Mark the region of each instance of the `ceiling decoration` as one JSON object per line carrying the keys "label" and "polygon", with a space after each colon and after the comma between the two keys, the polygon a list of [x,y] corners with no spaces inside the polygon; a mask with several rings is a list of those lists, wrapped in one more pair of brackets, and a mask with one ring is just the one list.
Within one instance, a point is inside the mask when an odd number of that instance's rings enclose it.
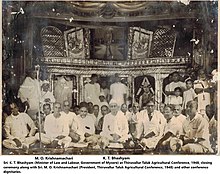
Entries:
{"label": "ceiling decoration", "polygon": [[105,18],[109,18],[113,17],[118,13],[126,13],[139,12],[145,10],[149,4],[149,2],[98,2],[100,3],[94,2],[70,2],[74,10],[79,11],[82,13],[95,13]]}
{"label": "ceiling decoration", "polygon": [[[69,1],[63,2],[52,2],[46,1],[42,2],[38,2],[28,3],[28,7],[27,11],[33,16],[37,16],[41,15],[45,17],[47,16],[51,18],[53,17],[62,18],[66,18],[73,17],[73,20],[81,21],[86,18],[101,18],[106,20],[115,18],[120,17],[140,17],[140,16],[144,17],[153,15],[157,15],[161,16],[166,14],[171,16],[177,12],[184,16],[189,18],[192,14],[193,11],[190,5],[184,5],[183,3],[175,1],[155,1],[121,2],[114,2],[110,1],[104,2],[77,2],[73,1],[73,2]],[[178,15],[175,17],[178,18]]]}
{"label": "ceiling decoration", "polygon": [[[69,21],[71,18],[71,21],[81,21],[114,22],[123,22],[123,17],[125,22],[129,22],[128,17],[131,22],[135,21],[162,20],[167,19],[199,18],[203,19],[203,16],[212,15],[216,16],[218,9],[218,3],[214,1],[210,3],[211,2],[205,1],[199,1],[199,2],[187,0],[167,1],[145,1],[120,1],[116,2],[112,1],[100,1],[96,2],[88,1],[37,1],[13,1],[9,2],[3,1],[3,12],[4,16],[13,12],[18,12],[22,8],[26,17],[33,17],[46,18]],[[211,14],[214,12],[215,14]],[[112,20],[117,19],[119,20]]]}

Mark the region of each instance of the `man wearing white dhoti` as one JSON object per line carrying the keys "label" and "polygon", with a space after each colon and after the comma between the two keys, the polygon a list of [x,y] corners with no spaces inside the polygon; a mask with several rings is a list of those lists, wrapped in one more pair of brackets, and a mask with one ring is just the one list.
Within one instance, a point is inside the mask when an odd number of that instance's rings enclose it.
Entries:
{"label": "man wearing white dhoti", "polygon": [[120,82],[120,79],[118,74],[115,74],[115,83],[111,84],[110,87],[110,98],[116,101],[119,106],[120,106],[124,103],[126,103],[127,96],[128,90],[127,86],[124,84]]}
{"label": "man wearing white dhoti", "polygon": [[109,107],[111,111],[109,114],[105,115],[104,119],[102,132],[99,134],[102,136],[108,138],[110,142],[114,142],[114,143],[118,142],[120,143],[125,142],[128,138],[128,133],[129,131],[128,126],[128,122],[126,117],[123,113],[119,111],[119,107],[120,107],[115,100],[112,99],[109,104]]}
{"label": "man wearing white dhoti", "polygon": [[[45,134],[42,133],[41,136],[42,143],[47,145],[50,144],[54,147],[62,146],[64,147],[68,147],[71,141],[71,137],[69,137],[70,129],[69,122],[69,118],[61,112],[61,104],[59,103],[55,103],[54,106],[54,113],[47,116],[46,116],[45,120],[44,125]],[[39,134],[36,134],[36,136],[39,140]]]}
{"label": "man wearing white dhoti", "polygon": [[16,149],[23,148],[27,148],[36,141],[36,137],[35,139],[34,135],[37,129],[32,119],[25,113],[19,113],[17,105],[14,103],[10,105],[10,106],[12,113],[10,116],[6,117],[4,128],[6,134],[6,138],[8,138],[3,141],[3,146],[7,147],[5,148]]}
{"label": "man wearing white dhoti", "polygon": [[145,114],[146,116],[145,115],[144,133],[144,137],[141,141],[141,144],[147,148],[152,149],[156,146],[159,140],[163,134],[163,132],[165,125],[166,121],[164,117],[161,113],[160,111],[156,111],[155,109],[155,105],[153,101],[149,101],[146,105],[147,109],[142,111],[141,110],[141,114]]}
{"label": "man wearing white dhoti", "polygon": [[99,97],[100,93],[100,86],[97,82],[98,80],[98,76],[96,74],[92,74],[91,79],[91,81],[85,85],[85,101],[88,102],[92,102],[94,106],[95,105],[99,105],[100,103]]}
{"label": "man wearing white dhoti", "polygon": [[32,70],[28,70],[27,72],[27,76],[24,81],[22,85],[20,87],[18,92],[18,96],[28,109],[27,112],[29,116],[33,119],[34,119],[36,114],[39,110],[40,101],[41,97],[40,84],[38,80],[36,79],[37,75],[37,72]]}

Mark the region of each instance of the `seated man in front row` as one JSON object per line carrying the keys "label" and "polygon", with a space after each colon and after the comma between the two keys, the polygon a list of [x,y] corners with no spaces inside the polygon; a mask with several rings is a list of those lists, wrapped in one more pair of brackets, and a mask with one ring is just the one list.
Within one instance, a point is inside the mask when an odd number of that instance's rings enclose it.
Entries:
{"label": "seated man in front row", "polygon": [[[97,149],[101,148],[105,148],[108,144],[108,140],[95,133],[95,125],[93,115],[88,113],[88,104],[83,102],[80,105],[80,109],[79,116],[78,114],[72,124],[70,132],[70,136],[72,139],[73,143],[71,143],[71,145],[77,147],[80,145],[80,147],[83,147],[84,145],[90,147]],[[102,107],[103,109],[105,108],[103,107]]]}
{"label": "seated man in front row", "polygon": [[80,108],[79,115],[75,116],[75,118],[72,123],[70,133],[70,137],[72,138],[73,142],[79,142],[81,143],[86,141],[86,138],[90,137],[90,136],[95,134],[95,125],[93,117],[93,115],[89,114],[88,111],[88,107],[87,103],[84,103],[80,105]]}
{"label": "seated man in front row", "polygon": [[[171,146],[181,147],[178,149],[183,153],[212,153],[213,151],[211,148],[209,138],[209,124],[207,120],[199,113],[197,112],[198,108],[198,103],[195,101],[189,101],[186,106],[186,111],[187,117],[185,121],[183,123],[183,135],[176,141],[172,141]],[[182,142],[181,144],[179,140],[183,141]],[[183,146],[180,145],[183,144]]]}
{"label": "seated man in front row", "polygon": [[174,115],[174,108],[172,105],[168,105],[164,107],[164,116],[166,120],[166,123],[164,129],[162,138],[159,140],[157,145],[155,149],[156,152],[168,153],[171,151],[175,151],[176,149],[176,147],[170,146],[170,142],[172,142],[174,138],[176,142],[176,140],[177,138],[182,135],[182,130],[183,124]]}
{"label": "seated man in front row", "polygon": [[[29,148],[30,145],[35,143],[36,139],[34,136],[35,133],[37,128],[36,127],[33,121],[30,117],[30,116],[25,113],[20,113],[18,109],[18,107],[15,103],[11,103],[10,106],[11,112],[12,112],[10,116],[6,117],[4,128],[7,140],[6,138],[3,142],[3,146],[10,149],[14,149]],[[28,128],[29,126],[30,130],[29,132]]]}
{"label": "seated man in front row", "polygon": [[162,137],[166,121],[163,115],[160,111],[155,110],[155,104],[153,100],[151,100],[146,103],[146,109],[142,110],[140,114],[144,114],[144,128],[142,137],[141,142],[140,142],[142,146],[148,149],[154,149],[156,146],[161,137]]}
{"label": "seated man in front row", "polygon": [[[45,134],[43,133],[41,133],[41,140],[43,144],[48,145],[53,148],[60,147],[58,146],[68,147],[71,141],[71,138],[68,136],[70,131],[69,122],[68,124],[69,119],[63,114],[61,112],[61,104],[59,103],[54,103],[54,113],[50,114],[45,118],[44,127]],[[36,135],[36,136],[39,140],[40,139],[39,134],[38,132]]]}
{"label": "seated man in front row", "polygon": [[128,138],[128,134],[129,130],[128,127],[128,123],[127,119],[123,113],[121,112],[119,112],[119,107],[120,107],[115,100],[112,99],[109,103],[109,107],[111,112],[109,114],[105,115],[103,125],[102,132],[99,134],[103,137],[106,137],[110,142],[115,143],[121,143],[125,142]]}

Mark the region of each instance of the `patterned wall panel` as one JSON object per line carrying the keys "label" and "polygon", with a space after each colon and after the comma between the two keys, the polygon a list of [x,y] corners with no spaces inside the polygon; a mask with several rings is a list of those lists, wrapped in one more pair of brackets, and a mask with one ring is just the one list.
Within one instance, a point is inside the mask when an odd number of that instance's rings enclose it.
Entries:
{"label": "patterned wall panel", "polygon": [[46,26],[48,27],[44,27],[41,31],[41,36],[43,49],[43,53],[45,57],[63,57],[64,55],[64,41],[63,34],[58,28],[51,26]]}
{"label": "patterned wall panel", "polygon": [[151,57],[173,57],[175,44],[176,40],[176,32],[174,30],[166,28],[161,28],[156,30],[153,35],[153,41],[152,45],[150,58]]}

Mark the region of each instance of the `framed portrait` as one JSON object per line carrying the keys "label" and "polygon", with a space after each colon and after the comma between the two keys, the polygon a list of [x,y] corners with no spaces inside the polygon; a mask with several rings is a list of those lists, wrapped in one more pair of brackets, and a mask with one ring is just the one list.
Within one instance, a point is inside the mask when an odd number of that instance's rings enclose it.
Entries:
{"label": "framed portrait", "polygon": [[65,44],[66,52],[67,57],[74,58],[85,58],[88,49],[88,45],[86,43],[86,32],[83,28],[79,27],[75,27],[67,31],[64,31]]}
{"label": "framed portrait", "polygon": [[150,53],[152,38],[153,32],[151,31],[149,31],[140,27],[130,27],[129,32],[129,50],[131,57],[131,59],[143,59],[149,57]]}
{"label": "framed portrait", "polygon": [[126,28],[122,27],[102,27],[104,28],[99,28],[91,29],[91,39],[90,41],[91,49],[90,51],[91,59],[110,60],[126,60],[127,50],[127,32]]}

